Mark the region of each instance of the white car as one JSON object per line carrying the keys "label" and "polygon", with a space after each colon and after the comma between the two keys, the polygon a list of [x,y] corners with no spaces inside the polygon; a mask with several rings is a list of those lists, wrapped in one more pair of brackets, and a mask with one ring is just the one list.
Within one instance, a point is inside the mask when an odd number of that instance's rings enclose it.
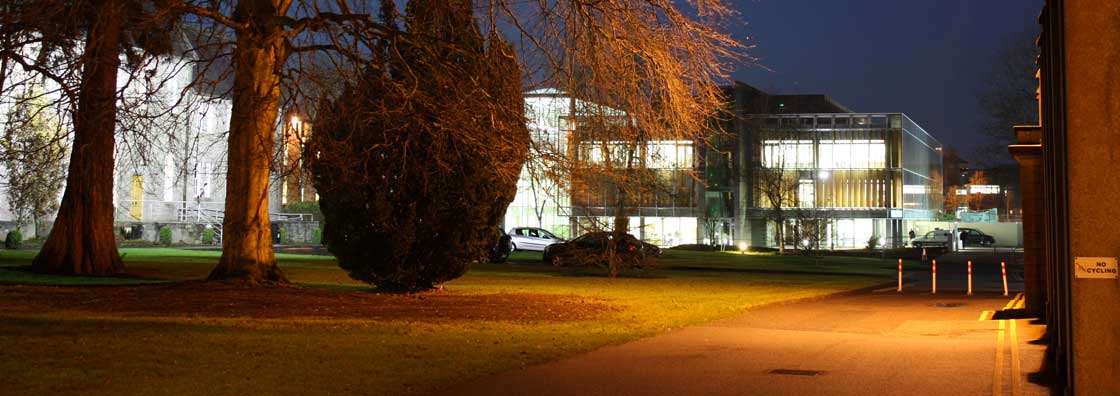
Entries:
{"label": "white car", "polygon": [[952,235],[951,231],[938,229],[936,230],[927,232],[926,234],[911,241],[911,245],[916,248],[931,247],[935,246],[942,247],[946,247],[950,246],[952,239]]}
{"label": "white car", "polygon": [[544,251],[547,246],[557,243],[565,242],[565,240],[555,236],[548,231],[540,228],[522,227],[511,229],[509,233],[514,250],[531,251]]}

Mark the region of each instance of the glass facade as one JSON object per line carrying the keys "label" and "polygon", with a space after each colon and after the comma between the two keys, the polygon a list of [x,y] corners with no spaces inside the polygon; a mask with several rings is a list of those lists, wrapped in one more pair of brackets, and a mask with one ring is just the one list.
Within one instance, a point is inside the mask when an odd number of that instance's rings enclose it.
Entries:
{"label": "glass facade", "polygon": [[[776,177],[782,184],[779,203],[785,211],[786,245],[799,243],[788,236],[801,235],[809,228],[823,235],[817,248],[860,248],[875,236],[883,247],[902,243],[910,222],[935,218],[941,210],[942,162],[940,143],[903,113],[742,114],[720,121],[727,132],[714,135],[703,141],[650,141],[637,144],[607,141],[577,127],[578,108],[589,105],[549,89],[526,94],[526,113],[535,149],[523,170],[516,197],[506,212],[504,227],[542,227],[566,239],[611,226],[620,193],[625,192],[630,233],[648,242],[663,246],[694,243],[776,245],[772,195],[767,197],[764,179]],[[569,158],[584,162],[562,181],[540,176],[556,165],[548,158]],[[613,172],[627,172],[625,179],[637,181],[620,187]],[[626,162],[639,162],[627,171]]]}
{"label": "glass facade", "polygon": [[[750,218],[763,220],[776,218],[773,208],[777,205],[790,212],[781,217],[798,219],[785,227],[796,227],[798,222],[826,221],[826,240],[820,243],[831,247],[862,247],[875,235],[882,243],[901,242],[907,221],[933,219],[941,210],[941,144],[904,114],[894,113],[876,114],[836,113],[829,114],[748,115],[743,155],[749,156],[751,180]],[[751,240],[775,244],[772,233],[774,225],[754,221]]]}
{"label": "glass facade", "polygon": [[[573,238],[589,231],[610,228],[620,192],[625,192],[631,233],[647,242],[665,246],[697,242],[699,191],[694,176],[697,166],[697,146],[691,141],[661,140],[637,144],[596,140],[593,133],[578,130],[579,109],[589,107],[589,103],[569,98],[560,91],[545,89],[526,93],[526,117],[534,147],[518,181],[518,190],[504,217],[504,228],[541,227],[563,238]],[[556,166],[557,157],[581,162],[566,179],[558,182],[549,170]],[[624,179],[636,181],[620,189],[616,183],[618,175],[609,172],[630,172]],[[627,159],[639,161],[635,169],[625,171]]]}
{"label": "glass facade", "polygon": [[935,218],[942,209],[943,201],[942,197],[943,181],[942,146],[923,129],[903,114],[902,119],[902,148],[903,198],[902,210],[904,219],[928,219]]}

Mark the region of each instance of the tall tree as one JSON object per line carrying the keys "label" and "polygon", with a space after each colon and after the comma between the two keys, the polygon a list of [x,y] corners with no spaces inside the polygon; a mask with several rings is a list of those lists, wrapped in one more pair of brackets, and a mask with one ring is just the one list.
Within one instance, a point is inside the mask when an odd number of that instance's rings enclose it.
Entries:
{"label": "tall tree", "polygon": [[[4,79],[8,78],[6,63],[16,64],[40,78],[51,80],[60,87],[63,105],[72,116],[73,137],[65,191],[51,232],[32,265],[34,270],[49,273],[105,275],[123,271],[123,266],[115,245],[112,196],[115,134],[117,119],[118,81],[122,54],[135,55],[134,48],[141,48],[152,53],[166,52],[167,20],[151,18],[147,10],[158,7],[154,2],[141,0],[14,0],[6,3],[0,15],[0,55],[3,59]],[[30,57],[24,49],[38,46],[37,56]]]}
{"label": "tall tree", "polygon": [[122,272],[124,267],[116,247],[113,229],[112,179],[113,175],[114,135],[116,123],[117,78],[122,47],[126,0],[100,0],[91,2],[87,22],[89,26],[83,49],[83,70],[74,119],[74,137],[65,191],[52,231],[32,264],[33,269],[41,272],[104,275]]}
{"label": "tall tree", "polygon": [[232,279],[253,283],[261,281],[287,282],[286,278],[277,265],[273,251],[268,200],[271,164],[280,99],[280,71],[288,55],[287,42],[288,35],[284,26],[274,22],[274,18],[287,15],[291,0],[239,0],[234,11],[232,23],[236,26],[236,46],[233,53],[234,71],[233,104],[231,116],[228,150],[225,213],[223,223],[223,252],[218,265],[209,275],[209,280]]}
{"label": "tall tree", "polygon": [[[541,64],[527,66],[531,70],[548,70],[548,81],[562,86],[574,95],[625,110],[631,120],[621,141],[640,135],[645,139],[701,137],[707,120],[722,103],[714,80],[727,76],[729,59],[737,57],[738,42],[717,30],[720,20],[733,14],[724,0],[692,0],[680,6],[661,1],[641,0],[530,2],[502,0],[475,7],[488,18],[480,23],[486,30],[517,32],[526,52],[533,52]],[[236,81],[232,93],[237,103],[231,123],[228,191],[223,258],[210,279],[241,279],[253,282],[283,280],[268,243],[267,184],[263,153],[270,150],[280,96],[272,88],[298,70],[288,70],[289,56],[307,51],[335,51],[354,64],[364,64],[381,38],[398,33],[343,0],[239,0],[232,6],[222,2],[180,0],[172,7],[231,28],[238,38],[233,53]],[[357,49],[339,47],[357,43]],[[384,8],[392,2],[378,2]],[[243,155],[235,162],[232,155]]]}
{"label": "tall tree", "polygon": [[[603,227],[615,233],[630,232],[629,218],[645,198],[666,187],[655,175],[664,171],[651,169],[650,146],[662,141],[685,141],[700,146],[713,131],[713,120],[724,103],[718,86],[734,62],[749,59],[741,42],[720,30],[723,24],[738,18],[726,0],[693,0],[678,2],[647,0],[569,0],[552,2],[495,1],[496,14],[505,15],[527,48],[528,70],[538,70],[544,84],[559,89],[572,98],[571,113],[567,120],[574,136],[567,153],[535,153],[557,159],[551,176],[559,183],[589,180],[588,188],[599,191],[607,189],[607,213],[589,210],[580,218],[582,224],[603,224],[598,215],[612,219]],[[580,153],[597,151],[602,155],[597,162],[580,157]],[[689,160],[686,169],[674,169],[671,173],[693,177]],[[611,274],[618,268],[611,253]],[[572,186],[573,197],[583,188]]]}
{"label": "tall tree", "polygon": [[[224,252],[207,279],[237,281],[252,284],[288,281],[277,265],[272,247],[269,214],[269,185],[275,151],[275,142],[281,104],[285,96],[290,100],[304,94],[306,80],[301,79],[312,68],[300,54],[329,52],[342,55],[336,60],[345,65],[327,70],[336,74],[353,73],[348,67],[368,58],[367,38],[382,36],[385,29],[361,9],[351,10],[350,1],[280,0],[238,0],[232,3],[197,0],[168,0],[168,9],[193,15],[204,24],[231,31],[235,39],[232,47],[233,85],[230,93],[233,99],[228,146],[226,193],[222,243]],[[338,81],[337,76],[319,76],[330,81]]]}
{"label": "tall tree", "polygon": [[1032,125],[1038,123],[1038,105],[1036,97],[1037,82],[1034,78],[1037,70],[1036,60],[1039,50],[1035,40],[1038,34],[1037,25],[1009,37],[992,59],[988,70],[982,79],[983,83],[976,97],[981,110],[980,125],[982,143],[976,156],[983,165],[994,165],[1013,161],[1007,150],[1007,145],[1014,142],[1013,125]]}

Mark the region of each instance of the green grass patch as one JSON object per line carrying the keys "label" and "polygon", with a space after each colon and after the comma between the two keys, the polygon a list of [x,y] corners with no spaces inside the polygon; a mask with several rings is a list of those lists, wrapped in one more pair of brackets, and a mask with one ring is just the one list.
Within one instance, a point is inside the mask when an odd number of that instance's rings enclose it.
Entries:
{"label": "green grass patch", "polygon": [[[667,250],[658,269],[623,273],[618,279],[607,278],[603,269],[561,269],[541,264],[539,253],[515,252],[508,264],[478,264],[465,276],[444,286],[453,293],[524,293],[571,296],[608,302],[615,310],[592,319],[571,322],[449,321],[436,318],[400,320],[280,319],[106,316],[55,312],[13,314],[0,312],[0,371],[8,373],[5,388],[16,394],[232,394],[424,394],[472,378],[561,358],[582,352],[736,315],[753,306],[835,293],[887,282],[894,273],[895,262],[858,258],[823,258]],[[122,249],[128,269],[149,279],[166,281],[203,278],[216,263],[220,252],[171,249]],[[278,261],[293,281],[307,286],[341,289],[366,288],[336,267],[333,257],[278,255]],[[11,278],[27,283],[83,284],[138,281],[133,278],[94,278],[81,283],[72,278],[37,275],[21,270],[35,253],[30,251],[0,252],[0,282]]]}

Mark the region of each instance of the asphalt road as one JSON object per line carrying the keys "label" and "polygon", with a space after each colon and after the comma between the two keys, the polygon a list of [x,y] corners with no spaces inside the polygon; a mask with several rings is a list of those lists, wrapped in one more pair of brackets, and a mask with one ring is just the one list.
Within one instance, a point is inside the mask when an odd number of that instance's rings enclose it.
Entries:
{"label": "asphalt road", "polygon": [[[902,294],[894,286],[814,300],[757,308],[738,317],[617,346],[608,347],[557,362],[495,375],[457,386],[440,393],[452,395],[952,395],[1045,395],[1048,390],[1024,380],[1025,374],[1038,370],[1044,347],[1027,343],[1040,337],[1044,329],[1025,320],[1008,321],[986,320],[985,313],[1007,307],[1012,298],[1002,296],[1002,281],[986,279],[999,273],[997,262],[971,252],[939,259],[939,294],[929,294],[929,272],[910,274]],[[968,259],[974,259],[974,270],[976,295],[965,296],[966,277],[954,275],[959,261],[962,270]],[[1012,297],[1022,285],[1013,282]]]}

